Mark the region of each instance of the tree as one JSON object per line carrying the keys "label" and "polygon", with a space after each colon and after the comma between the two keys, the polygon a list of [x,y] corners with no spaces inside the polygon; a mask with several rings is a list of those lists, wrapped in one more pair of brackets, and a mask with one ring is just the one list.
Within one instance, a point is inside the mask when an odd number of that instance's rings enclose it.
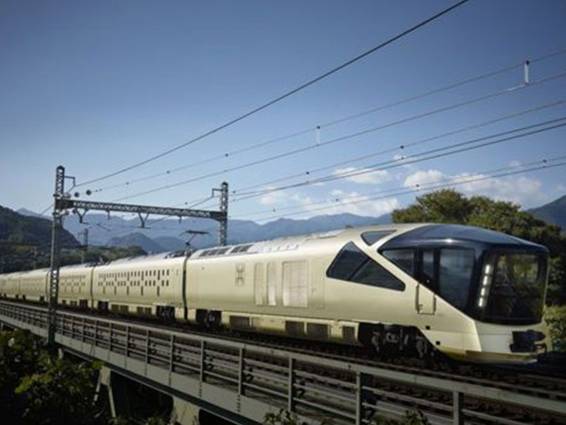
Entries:
{"label": "tree", "polygon": [[51,356],[41,344],[41,340],[27,331],[0,331],[0,406],[2,406],[2,423],[17,424],[48,424],[79,423],[87,425],[101,425],[106,423],[106,417],[100,414],[104,410],[104,406],[93,406],[98,365],[94,363],[77,363]]}
{"label": "tree", "polygon": [[520,206],[511,202],[497,201],[484,196],[476,196],[468,198],[462,194],[451,189],[445,189],[417,197],[415,204],[406,208],[393,211],[393,221],[397,223],[418,222],[426,222],[460,224],[477,226],[505,233],[544,245],[549,249],[551,260],[549,266],[549,287],[547,301],[552,304],[560,304],[566,302],[566,238],[561,235],[560,227],[546,223],[526,212],[520,210]]}

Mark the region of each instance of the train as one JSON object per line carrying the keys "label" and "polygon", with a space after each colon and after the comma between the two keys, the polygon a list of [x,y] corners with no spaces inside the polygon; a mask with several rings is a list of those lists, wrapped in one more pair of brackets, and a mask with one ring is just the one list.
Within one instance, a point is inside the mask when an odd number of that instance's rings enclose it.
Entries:
{"label": "train", "polygon": [[[530,363],[546,350],[549,341],[542,317],[548,277],[548,250],[543,246],[502,233],[471,226],[421,223],[417,224],[395,224],[352,228],[258,242],[127,258],[101,264],[85,264],[60,268],[58,302],[67,308],[86,309],[100,313],[150,317],[154,320],[186,322],[212,330],[221,328],[240,333],[273,334],[281,337],[370,347],[377,355],[429,357],[441,354],[455,359],[479,363]],[[49,269],[0,274],[0,298],[37,303],[47,303]]]}

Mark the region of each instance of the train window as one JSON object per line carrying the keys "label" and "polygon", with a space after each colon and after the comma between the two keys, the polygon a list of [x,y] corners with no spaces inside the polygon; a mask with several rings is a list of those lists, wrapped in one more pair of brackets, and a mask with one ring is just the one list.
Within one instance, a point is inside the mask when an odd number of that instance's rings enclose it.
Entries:
{"label": "train window", "polygon": [[267,288],[265,284],[265,278],[263,264],[257,263],[254,267],[254,283],[255,301],[256,305],[262,305],[266,304],[266,293]]}
{"label": "train window", "polygon": [[439,293],[444,299],[457,308],[462,309],[466,307],[473,271],[475,258],[473,250],[465,249],[440,249],[440,255],[438,281]]}
{"label": "train window", "polygon": [[307,268],[307,261],[291,261],[289,262],[284,262],[282,266],[283,298],[283,306],[300,307],[308,307],[308,291]]}
{"label": "train window", "polygon": [[389,289],[401,291],[405,290],[405,284],[388,271],[365,254],[354,244],[351,242],[343,247],[327,271],[327,276],[336,279],[349,281]]}
{"label": "train window", "polygon": [[327,272],[327,276],[336,279],[345,280],[349,280],[349,277],[358,269],[359,269],[366,260],[365,256],[356,246],[356,245],[350,242],[342,248],[338,255],[334,260]]}
{"label": "train window", "polygon": [[277,305],[276,295],[277,293],[277,268],[276,263],[272,262],[267,264],[267,304],[271,306]]}
{"label": "train window", "polygon": [[408,274],[413,276],[414,272],[415,258],[415,251],[412,249],[394,249],[392,250],[386,250],[382,252],[383,257],[384,256]]}
{"label": "train window", "polygon": [[435,284],[434,283],[435,271],[434,250],[430,249],[427,249],[422,252],[421,281],[427,288],[434,289]]}
{"label": "train window", "polygon": [[368,246],[370,246],[374,244],[381,239],[395,232],[390,230],[385,230],[383,231],[371,231],[365,232],[361,234],[361,237]]}

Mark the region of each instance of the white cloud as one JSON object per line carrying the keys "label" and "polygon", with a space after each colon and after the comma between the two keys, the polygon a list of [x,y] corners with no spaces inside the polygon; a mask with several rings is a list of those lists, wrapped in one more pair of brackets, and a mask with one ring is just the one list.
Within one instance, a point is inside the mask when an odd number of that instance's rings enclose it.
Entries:
{"label": "white cloud", "polygon": [[334,214],[347,213],[366,216],[379,216],[389,213],[393,210],[400,207],[398,199],[393,197],[391,198],[370,200],[370,196],[362,195],[357,192],[347,192],[340,190],[334,190],[329,193],[326,202],[320,201],[313,205],[311,199],[306,203],[304,198],[302,204],[305,210],[311,213],[302,215],[304,217],[316,215],[326,214],[330,215]]}
{"label": "white cloud", "polygon": [[484,195],[495,199],[514,202],[524,206],[528,206],[546,201],[547,197],[541,189],[542,184],[539,180],[525,176],[517,176],[489,178],[489,176],[481,174],[465,173],[454,175],[449,175],[434,169],[430,169],[425,171],[418,171],[408,175],[405,179],[404,186],[410,188],[416,188],[418,184],[420,187],[446,183],[447,187],[450,183],[454,183],[453,188],[467,195]]}
{"label": "white cloud", "polygon": [[[264,195],[259,198],[259,202],[260,204],[269,206],[283,202],[287,197],[287,196],[284,192],[278,191],[274,191],[272,192],[268,192]],[[272,188],[268,188],[265,190],[274,189]]]}
{"label": "white cloud", "polygon": [[288,207],[294,209],[287,214],[285,210],[281,210],[281,214],[287,216],[292,217],[296,212],[294,208],[301,210],[297,218],[303,219],[318,215],[328,215],[346,213],[367,216],[379,216],[388,213],[401,206],[397,198],[391,198],[374,200],[370,200],[369,196],[360,194],[359,192],[349,192],[339,189],[334,189],[321,198],[314,199],[310,196],[304,195],[299,192],[292,193],[287,191],[269,193],[260,198],[259,202],[263,205],[273,207],[273,213],[277,214],[279,210]]}
{"label": "white cloud", "polygon": [[390,174],[385,170],[374,170],[363,168],[349,167],[344,168],[340,168],[335,170],[333,174],[336,176],[347,176],[344,180],[360,184],[377,184],[385,182],[391,179]]}
{"label": "white cloud", "polygon": [[418,171],[409,175],[405,179],[404,186],[414,188],[418,185],[420,186],[432,184],[437,183],[447,177],[443,173],[438,170],[431,169],[424,171]]}

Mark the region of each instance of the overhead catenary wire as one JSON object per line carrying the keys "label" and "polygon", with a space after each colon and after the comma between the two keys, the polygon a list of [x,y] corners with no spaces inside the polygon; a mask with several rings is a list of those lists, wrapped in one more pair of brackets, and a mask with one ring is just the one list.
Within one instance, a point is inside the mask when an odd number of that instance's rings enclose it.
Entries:
{"label": "overhead catenary wire", "polygon": [[[300,212],[294,212],[293,216],[308,214],[335,208],[338,206],[343,206],[360,204],[372,202],[377,200],[386,199],[409,194],[426,192],[482,181],[488,180],[501,177],[524,174],[540,170],[566,166],[566,161],[553,164],[545,164],[538,166],[515,171],[504,172],[488,176],[484,176],[446,183],[440,184],[436,184],[403,190],[398,192],[385,195],[366,197],[363,199],[342,202],[327,206],[316,208],[303,207]],[[266,221],[278,219],[285,217],[285,215],[272,215],[268,217],[260,219],[260,221]]]}
{"label": "overhead catenary wire", "polygon": [[[402,144],[348,159],[335,162],[331,164],[287,175],[241,188],[232,191],[232,195],[237,195],[243,197],[268,193],[270,189],[269,185],[302,177],[309,177],[314,174],[336,168],[390,153],[403,152],[408,148],[420,145],[475,129],[484,127],[510,119],[566,104],[566,100],[557,100],[513,113],[504,115],[493,119],[466,126],[433,136]],[[237,203],[240,198],[236,198],[232,201]]]}
{"label": "overhead catenary wire", "polygon": [[[220,160],[233,157],[243,153],[247,153],[270,145],[311,133],[314,131],[327,128],[377,112],[391,108],[447,91],[475,82],[496,76],[523,67],[525,61],[518,63],[464,79],[456,82],[395,101],[336,119],[315,125],[264,141],[220,154],[211,156],[207,158],[160,172],[132,179],[119,183],[106,186],[93,190],[93,193],[109,190],[132,185],[157,178],[171,175],[180,171],[211,163]],[[528,61],[532,64],[546,60],[566,53],[566,49],[564,49],[536,57]]]}
{"label": "overhead catenary wire", "polygon": [[141,161],[115,171],[79,184],[76,186],[83,186],[111,178],[161,158],[204,139],[245,119],[276,104],[346,68],[372,54],[410,34],[469,2],[471,0],[461,0],[456,3],[425,19],[366,51],[321,74],[269,101],[231,120],[187,141]]}
{"label": "overhead catenary wire", "polygon": [[[328,175],[320,178],[265,190],[262,194],[270,193],[331,181],[359,176],[364,174],[368,174],[425,161],[478,149],[526,137],[566,126],[566,115],[562,117],[490,135],[465,141],[426,151],[404,158],[390,160],[370,165],[361,170],[354,172]],[[495,140],[479,143],[482,141],[496,138],[502,136],[507,136]],[[520,134],[512,134],[520,131],[524,132]],[[258,194],[247,197],[254,197]]]}
{"label": "overhead catenary wire", "polygon": [[[455,181],[462,178],[468,178],[479,175],[486,176],[507,171],[523,169],[536,165],[543,165],[562,160],[566,160],[566,155],[557,156],[544,158],[528,162],[500,167],[494,169],[478,171],[470,175],[450,176],[444,176],[434,183],[440,183],[444,181]],[[346,200],[351,201],[359,199],[365,199],[369,196],[382,195],[409,189],[421,189],[422,184],[414,184],[409,187],[405,185],[359,194],[344,197],[339,195],[333,196],[330,200],[328,199],[318,202],[309,202],[308,208],[319,205],[326,205],[330,203],[334,203]],[[299,207],[295,206],[291,206],[279,208],[271,208],[260,211],[232,216],[232,218],[239,217],[253,217],[269,215],[275,213],[300,211],[304,209],[304,205]]]}
{"label": "overhead catenary wire", "polygon": [[115,199],[114,201],[121,201],[138,197],[174,188],[191,183],[258,165],[306,152],[311,150],[352,139],[357,137],[405,123],[433,115],[501,96],[541,85],[551,81],[566,77],[566,72],[562,72],[530,83],[526,85],[515,86],[494,92],[471,99],[428,111],[381,125],[325,141],[317,145],[311,145],[262,158],[222,170],[212,172],[173,183],[157,187]]}

